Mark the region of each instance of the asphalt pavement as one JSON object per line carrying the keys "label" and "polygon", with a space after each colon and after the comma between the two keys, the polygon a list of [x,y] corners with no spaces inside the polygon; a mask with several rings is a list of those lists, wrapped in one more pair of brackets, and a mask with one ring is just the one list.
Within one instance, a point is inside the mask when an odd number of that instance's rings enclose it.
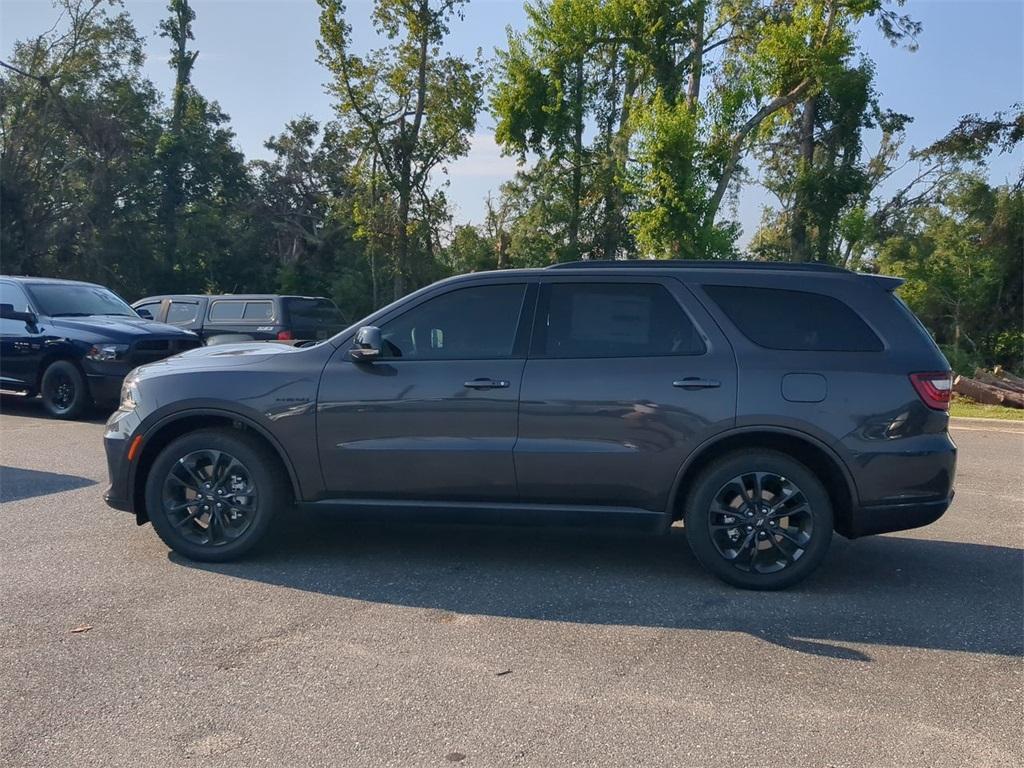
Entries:
{"label": "asphalt pavement", "polygon": [[37,404],[4,397],[0,412],[0,766],[633,766],[1018,766],[1024,763],[1024,424],[957,420],[952,434],[961,449],[955,505],[928,528],[850,542],[837,536],[822,570],[799,587],[780,593],[749,593],[728,588],[700,570],[678,529],[663,539],[583,530],[375,524],[299,514],[268,552],[233,565],[196,565],[169,553],[150,528],[103,504],[102,422],[66,423],[45,419]]}

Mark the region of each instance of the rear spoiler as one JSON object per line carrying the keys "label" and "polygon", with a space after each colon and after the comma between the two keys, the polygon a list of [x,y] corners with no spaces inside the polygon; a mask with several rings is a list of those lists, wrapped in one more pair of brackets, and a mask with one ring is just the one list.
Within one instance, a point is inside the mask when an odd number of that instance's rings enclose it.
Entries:
{"label": "rear spoiler", "polygon": [[886,275],[882,275],[862,273],[856,273],[862,278],[873,281],[881,288],[886,291],[892,293],[907,281],[903,278]]}

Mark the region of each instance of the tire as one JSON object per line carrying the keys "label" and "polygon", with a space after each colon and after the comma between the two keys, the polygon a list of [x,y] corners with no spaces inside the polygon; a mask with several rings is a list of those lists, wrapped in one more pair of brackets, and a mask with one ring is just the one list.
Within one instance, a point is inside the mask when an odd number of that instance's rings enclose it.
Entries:
{"label": "tire", "polygon": [[85,378],[80,369],[72,362],[65,360],[56,360],[45,369],[41,379],[40,391],[44,408],[52,416],[59,419],[72,420],[78,418],[93,406]]}
{"label": "tire", "polygon": [[290,503],[290,492],[286,477],[277,457],[265,443],[237,429],[211,429],[188,433],[176,439],[163,449],[150,468],[145,485],[146,510],[156,532],[169,548],[191,560],[206,562],[224,562],[239,558],[264,542],[276,515]]}
{"label": "tire", "polygon": [[833,512],[829,495],[818,477],[803,464],[782,452],[755,449],[731,453],[714,462],[699,474],[688,496],[684,516],[687,540],[695,556],[706,569],[727,583],[744,589],[775,590],[786,588],[806,578],[820,565],[830,545],[833,529]]}

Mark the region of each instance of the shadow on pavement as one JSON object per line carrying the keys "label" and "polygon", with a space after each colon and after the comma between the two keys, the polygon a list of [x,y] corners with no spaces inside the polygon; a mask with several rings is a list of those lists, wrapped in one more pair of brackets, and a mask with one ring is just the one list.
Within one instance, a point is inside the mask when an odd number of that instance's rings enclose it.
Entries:
{"label": "shadow on pavement", "polygon": [[97,484],[94,480],[77,476],[5,466],[0,466],[0,502],[9,502],[81,488]]}
{"label": "shadow on pavement", "polygon": [[[0,414],[7,416],[23,416],[50,420],[56,422],[61,421],[47,414],[39,397],[27,397],[22,395],[3,393],[0,397]],[[103,424],[114,410],[114,406],[100,408],[96,406],[77,421],[98,424]]]}
{"label": "shadow on pavement", "polygon": [[871,661],[870,655],[848,644],[887,645],[1015,656],[1024,655],[1024,594],[1020,588],[1024,551],[1012,548],[887,536],[849,542],[837,536],[820,572],[798,587],[778,593],[746,592],[730,588],[705,573],[690,553],[681,529],[657,538],[563,529],[375,524],[296,513],[299,518],[266,552],[235,564],[196,564],[171,554],[175,563],[234,577],[344,598],[468,614],[576,623],[743,632],[797,652],[853,661]]}

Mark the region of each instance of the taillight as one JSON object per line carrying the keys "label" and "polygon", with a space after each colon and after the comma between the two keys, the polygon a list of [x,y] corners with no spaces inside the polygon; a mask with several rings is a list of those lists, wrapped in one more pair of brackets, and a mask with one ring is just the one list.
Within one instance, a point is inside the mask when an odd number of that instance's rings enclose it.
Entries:
{"label": "taillight", "polygon": [[290,340],[294,340],[294,336],[290,330],[283,330],[277,333],[277,340],[286,341]]}
{"label": "taillight", "polygon": [[911,382],[922,401],[931,408],[938,410],[948,410],[952,389],[952,375],[950,371],[940,372],[916,373],[910,375]]}

